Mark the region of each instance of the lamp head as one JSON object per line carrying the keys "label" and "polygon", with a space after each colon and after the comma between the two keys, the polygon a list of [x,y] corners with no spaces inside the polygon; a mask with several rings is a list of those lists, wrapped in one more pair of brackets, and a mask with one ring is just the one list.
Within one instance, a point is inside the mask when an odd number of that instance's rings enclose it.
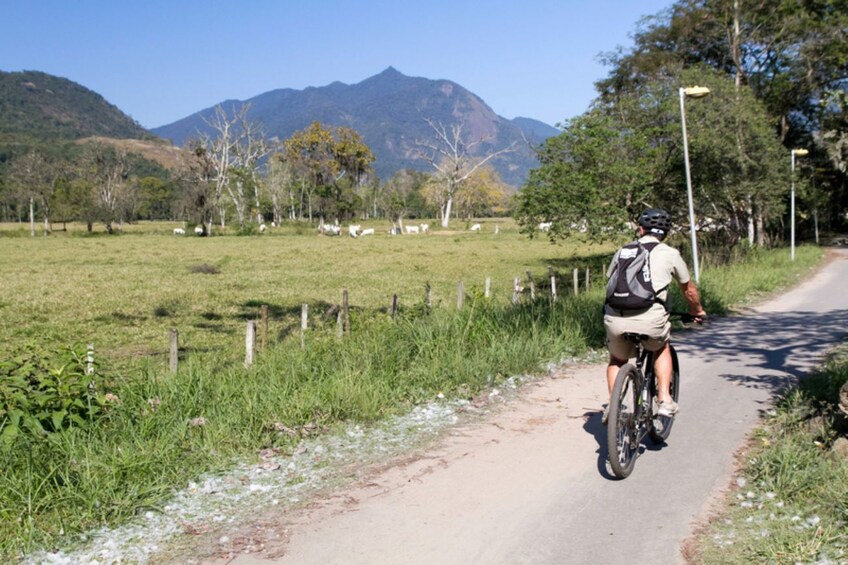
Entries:
{"label": "lamp head", "polygon": [[807,149],[793,149],[792,152],[795,156],[801,157],[806,156],[810,153]]}
{"label": "lamp head", "polygon": [[683,93],[687,96],[691,98],[699,98],[707,96],[710,92],[709,88],[701,86],[694,86],[690,87],[682,88]]}

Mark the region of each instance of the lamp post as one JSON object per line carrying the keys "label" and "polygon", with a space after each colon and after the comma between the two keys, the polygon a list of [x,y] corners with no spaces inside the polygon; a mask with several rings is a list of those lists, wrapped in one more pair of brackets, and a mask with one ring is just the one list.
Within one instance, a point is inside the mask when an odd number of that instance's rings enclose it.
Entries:
{"label": "lamp post", "polygon": [[791,191],[790,206],[791,244],[790,259],[794,262],[795,254],[795,156],[802,157],[808,155],[809,151],[806,149],[793,149],[790,151],[791,157]]}
{"label": "lamp post", "polygon": [[711,92],[707,87],[693,86],[679,89],[682,130],[683,139],[685,171],[686,177],[688,206],[690,226],[691,242],[694,270],[695,283],[699,283],[699,266],[695,225],[694,209],[690,171],[684,101],[686,97],[699,98],[706,96]]}

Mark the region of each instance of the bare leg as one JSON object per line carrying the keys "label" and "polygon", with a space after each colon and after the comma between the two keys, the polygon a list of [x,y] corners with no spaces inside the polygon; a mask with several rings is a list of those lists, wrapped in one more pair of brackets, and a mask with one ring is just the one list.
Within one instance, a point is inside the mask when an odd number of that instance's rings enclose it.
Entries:
{"label": "bare leg", "polygon": [[667,402],[672,400],[670,393],[670,385],[673,368],[672,363],[672,359],[670,349],[667,342],[662,348],[654,352],[654,368],[657,380],[658,390],[658,402]]}
{"label": "bare leg", "polygon": [[611,395],[615,380],[620,369],[628,360],[621,360],[616,358],[611,355],[607,369],[607,373],[608,389],[610,395]]}

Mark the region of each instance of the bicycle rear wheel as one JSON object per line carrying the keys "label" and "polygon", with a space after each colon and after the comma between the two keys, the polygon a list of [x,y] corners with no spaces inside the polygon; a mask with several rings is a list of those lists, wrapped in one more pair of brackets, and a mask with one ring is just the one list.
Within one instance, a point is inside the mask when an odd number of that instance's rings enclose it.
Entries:
{"label": "bicycle rear wheel", "polygon": [[607,428],[607,437],[608,459],[613,472],[618,478],[626,478],[632,471],[639,448],[639,439],[637,417],[638,403],[641,386],[641,375],[635,366],[628,363],[621,367],[616,378],[610,400]]}
{"label": "bicycle rear wheel", "polygon": [[[661,416],[656,413],[656,404],[654,402],[652,423],[649,432],[651,439],[656,443],[660,444],[665,442],[669,436],[674,422],[674,416]],[[679,365],[678,358],[673,348],[669,343],[669,347],[672,359],[672,365],[673,369],[670,384],[670,393],[674,401],[677,402],[679,397],[680,384]],[[657,391],[652,389],[652,395],[655,400]],[[656,380],[654,380],[652,388],[656,389]]]}

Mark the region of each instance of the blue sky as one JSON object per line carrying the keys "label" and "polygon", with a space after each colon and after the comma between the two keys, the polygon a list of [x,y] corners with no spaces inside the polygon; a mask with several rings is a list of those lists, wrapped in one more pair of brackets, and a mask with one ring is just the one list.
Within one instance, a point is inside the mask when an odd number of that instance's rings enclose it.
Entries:
{"label": "blue sky", "polygon": [[593,83],[608,72],[598,59],[598,54],[633,45],[631,37],[641,16],[653,15],[670,6],[673,0],[527,0],[523,2],[447,0],[414,1],[354,0],[205,1],[185,0],[2,0],[3,32],[0,36],[0,71],[38,70],[67,78],[95,91],[147,128],[164,125],[228,99],[246,99],[273,89],[323,86],[334,81],[355,84],[391,66],[407,75],[455,81],[478,95],[498,114],[507,118],[526,116],[554,124],[583,113],[595,96]]}

